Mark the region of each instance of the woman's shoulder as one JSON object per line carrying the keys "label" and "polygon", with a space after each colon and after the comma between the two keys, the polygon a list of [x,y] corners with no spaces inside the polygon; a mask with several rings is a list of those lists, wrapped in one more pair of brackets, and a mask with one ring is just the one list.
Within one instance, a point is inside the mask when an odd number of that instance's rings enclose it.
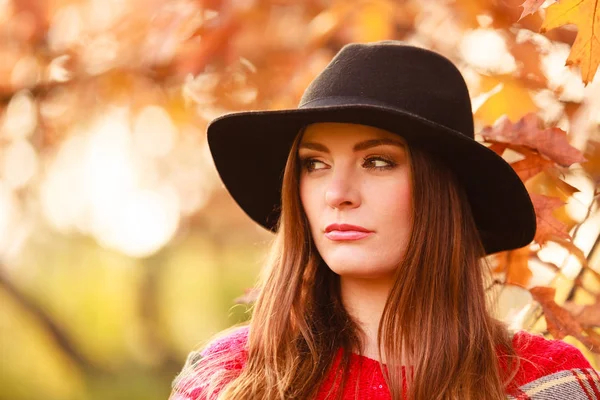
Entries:
{"label": "woman's shoulder", "polygon": [[247,361],[247,353],[246,349],[249,327],[245,325],[230,328],[220,332],[200,350],[195,350],[189,353],[182,369],[172,383],[172,392],[169,400],[176,400],[204,399],[204,391],[212,376],[219,371],[227,370],[237,375]]}
{"label": "woman's shoulder", "polygon": [[242,369],[247,360],[247,342],[249,330],[249,325],[243,325],[230,328],[220,332],[201,349],[190,352],[184,366],[184,370],[189,369],[193,369],[201,360],[205,359],[210,360],[215,359],[219,360],[218,366],[227,369]]}
{"label": "woman's shoulder", "polygon": [[201,357],[207,357],[214,354],[219,354],[223,352],[245,352],[248,338],[249,329],[248,325],[239,326],[233,327],[219,333],[216,338],[210,341],[203,349],[198,352]]}
{"label": "woman's shoulder", "polygon": [[529,399],[535,399],[542,398],[546,399],[565,398],[560,394],[569,393],[569,399],[600,399],[600,377],[578,348],[561,340],[547,339],[542,336],[523,331],[517,331],[513,337],[513,346],[520,359],[519,368],[510,386],[513,397],[508,398]]}
{"label": "woman's shoulder", "polygon": [[526,331],[517,331],[513,337],[513,345],[518,355],[523,359],[530,364],[532,368],[541,369],[546,373],[551,373],[574,368],[592,368],[589,362],[584,356],[581,351],[574,346],[561,340],[553,339],[547,339],[541,335],[530,333]]}

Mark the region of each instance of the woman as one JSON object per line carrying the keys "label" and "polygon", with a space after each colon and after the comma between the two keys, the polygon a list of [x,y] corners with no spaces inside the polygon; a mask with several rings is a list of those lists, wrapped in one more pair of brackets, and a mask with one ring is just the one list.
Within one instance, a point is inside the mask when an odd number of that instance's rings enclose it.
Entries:
{"label": "woman", "polygon": [[486,305],[484,255],[528,245],[535,234],[535,216],[531,201],[520,179],[502,158],[474,140],[472,111],[467,87],[459,71],[449,60],[433,52],[392,41],[346,45],[306,90],[297,110],[235,112],[216,119],[208,127],[208,141],[218,172],[233,198],[254,221],[276,233],[249,324],[224,331],[201,352],[193,352],[174,384],[172,399],[399,399],[481,399],[528,398],[593,399],[600,397],[598,375],[577,349],[567,344],[520,332],[512,336],[503,324],[491,317]]}

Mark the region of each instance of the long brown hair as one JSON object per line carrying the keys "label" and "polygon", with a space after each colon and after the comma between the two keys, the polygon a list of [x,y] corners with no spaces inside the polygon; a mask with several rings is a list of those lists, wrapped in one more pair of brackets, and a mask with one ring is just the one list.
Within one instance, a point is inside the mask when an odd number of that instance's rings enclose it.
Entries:
{"label": "long brown hair", "polygon": [[[384,376],[393,399],[430,400],[441,399],[504,399],[506,387],[518,368],[511,361],[518,360],[506,326],[491,316],[485,288],[489,267],[464,190],[451,171],[430,154],[415,147],[410,147],[413,213],[411,234],[405,256],[395,273],[395,282],[384,308],[378,333],[378,342],[387,362]],[[342,305],[338,276],[329,269],[315,248],[299,194],[299,165],[297,151],[302,135],[300,131],[292,146],[283,176],[281,218],[262,273],[255,288],[260,292],[252,309],[247,346],[247,361],[243,369],[215,369],[235,356],[227,352],[216,352],[194,364],[189,373],[206,388],[206,398],[233,399],[309,399],[314,397],[331,368],[338,348],[344,349],[336,376],[342,387],[329,398],[340,398],[349,373],[348,366],[353,352],[363,353],[363,332]],[[399,360],[404,358],[412,361],[410,372],[406,374],[406,391],[403,390],[403,376]],[[498,350],[509,360],[506,370],[499,366]],[[229,334],[229,329],[218,336]]]}

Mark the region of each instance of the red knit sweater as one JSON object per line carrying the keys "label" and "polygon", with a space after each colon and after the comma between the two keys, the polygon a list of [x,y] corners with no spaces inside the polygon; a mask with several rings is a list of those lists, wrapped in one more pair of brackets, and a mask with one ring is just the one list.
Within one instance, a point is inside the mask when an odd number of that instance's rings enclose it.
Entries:
{"label": "red knit sweater", "polygon": [[[521,361],[520,367],[511,387],[515,388],[547,375],[576,368],[591,368],[590,364],[578,349],[560,340],[550,340],[523,331],[514,334],[513,343],[518,354],[527,361]],[[379,363],[375,360],[353,353],[350,363],[350,376],[344,391],[344,399],[354,399],[354,390],[357,379],[359,392],[358,398],[362,400],[391,399],[389,391],[384,379]],[[240,369],[244,367],[247,359],[246,345],[248,334],[248,325],[239,328],[224,338],[212,343],[204,350],[203,355],[216,351],[231,351],[236,353],[235,362],[223,367],[229,369]],[[176,383],[170,400],[205,400],[202,396],[203,382],[192,382],[184,380]],[[329,373],[317,394],[316,400],[324,399],[333,382],[333,374]],[[339,362],[342,352],[341,348],[337,354],[331,372]],[[501,367],[506,368],[501,356]],[[513,389],[509,389],[509,393],[513,394]]]}

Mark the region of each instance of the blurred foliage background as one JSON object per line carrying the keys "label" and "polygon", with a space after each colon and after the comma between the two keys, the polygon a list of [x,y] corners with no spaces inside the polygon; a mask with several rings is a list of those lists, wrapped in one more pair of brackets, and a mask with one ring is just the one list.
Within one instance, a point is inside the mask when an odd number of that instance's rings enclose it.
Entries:
{"label": "blurred foliage background", "polygon": [[[552,224],[567,235],[562,241],[548,236],[522,251],[497,255],[499,316],[516,327],[556,335],[557,323],[565,340],[579,347],[596,368],[600,368],[598,352],[600,273],[598,190],[600,179],[600,79],[585,79],[577,66],[564,66],[578,30],[571,24],[539,33],[549,3],[525,16],[519,0],[402,1],[263,0],[0,0],[0,399],[23,400],[166,399],[188,352],[222,329],[249,318],[249,307],[241,297],[253,285],[272,236],[245,216],[221,185],[206,145],[205,128],[210,119],[232,110],[294,108],[307,85],[345,43],[395,39],[441,52],[457,64],[469,84],[478,131],[504,117],[514,121],[534,112],[545,124],[566,130],[570,145],[586,157],[587,162],[549,170],[536,169],[527,184],[530,191],[562,200],[552,206]],[[529,290],[537,286],[554,288],[548,300]],[[559,321],[548,327],[542,311]],[[515,161],[515,153],[504,153],[508,160]]]}

